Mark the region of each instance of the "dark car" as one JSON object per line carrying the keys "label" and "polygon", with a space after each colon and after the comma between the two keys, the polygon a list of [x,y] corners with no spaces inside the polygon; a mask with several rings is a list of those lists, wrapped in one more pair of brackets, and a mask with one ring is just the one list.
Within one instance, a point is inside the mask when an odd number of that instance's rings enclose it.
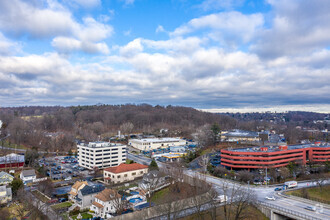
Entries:
{"label": "dark car", "polygon": [[58,201],[61,202],[65,202],[69,200],[66,198],[59,198]]}
{"label": "dark car", "polygon": [[278,187],[273,190],[277,191],[281,191],[283,189],[280,187]]}

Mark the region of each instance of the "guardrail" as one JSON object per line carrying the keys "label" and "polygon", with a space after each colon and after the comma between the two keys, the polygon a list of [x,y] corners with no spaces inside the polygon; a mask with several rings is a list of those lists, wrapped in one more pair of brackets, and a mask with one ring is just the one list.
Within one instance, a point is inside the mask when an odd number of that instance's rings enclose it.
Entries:
{"label": "guardrail", "polygon": [[262,206],[273,209],[273,210],[282,212],[283,213],[289,214],[293,216],[298,217],[305,219],[314,220],[321,220],[323,219],[319,218],[308,215],[298,212],[289,209],[283,208],[283,207],[268,203],[260,203],[260,202],[256,205]]}

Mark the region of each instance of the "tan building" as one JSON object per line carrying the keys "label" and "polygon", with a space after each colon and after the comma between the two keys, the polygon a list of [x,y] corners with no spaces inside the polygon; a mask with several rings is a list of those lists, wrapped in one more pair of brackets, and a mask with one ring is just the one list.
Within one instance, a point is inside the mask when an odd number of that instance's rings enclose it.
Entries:
{"label": "tan building", "polygon": [[142,150],[152,150],[160,148],[167,148],[171,146],[182,146],[187,144],[186,140],[184,140],[180,138],[172,138],[169,137],[165,138],[155,138],[135,139],[130,139],[129,141],[129,145],[137,149]]}
{"label": "tan building", "polygon": [[121,201],[121,195],[115,190],[106,188],[101,192],[96,195],[93,204],[92,202],[91,210],[95,212],[96,215],[103,218],[107,218],[107,214],[111,214],[116,213],[118,207]]}
{"label": "tan building", "polygon": [[123,163],[118,166],[114,167],[111,167],[104,170],[104,180],[109,183],[119,184],[117,183],[119,183],[131,181],[139,177],[141,177],[146,173],[148,173],[148,166],[141,164],[136,163],[130,164],[125,164]]}
{"label": "tan building", "polygon": [[70,192],[69,193],[69,199],[72,200],[77,196],[80,190],[84,188],[84,187],[88,185],[87,181],[76,181],[74,185],[72,187]]}

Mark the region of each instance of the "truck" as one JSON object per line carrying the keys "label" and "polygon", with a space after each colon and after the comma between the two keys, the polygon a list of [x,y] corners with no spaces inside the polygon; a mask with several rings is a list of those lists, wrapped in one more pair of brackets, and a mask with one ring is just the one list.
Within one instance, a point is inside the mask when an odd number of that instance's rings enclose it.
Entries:
{"label": "truck", "polygon": [[225,195],[221,195],[217,196],[214,200],[220,203],[226,202],[228,199],[229,198]]}
{"label": "truck", "polygon": [[288,181],[284,183],[284,186],[287,188],[293,188],[298,186],[298,185],[297,181]]}

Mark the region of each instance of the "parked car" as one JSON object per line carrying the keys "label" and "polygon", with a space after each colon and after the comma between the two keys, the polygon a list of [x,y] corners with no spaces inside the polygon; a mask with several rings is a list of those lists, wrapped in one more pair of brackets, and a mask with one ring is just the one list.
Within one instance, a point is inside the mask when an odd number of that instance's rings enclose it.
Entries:
{"label": "parked car", "polygon": [[281,191],[283,189],[280,187],[278,187],[273,190],[277,191]]}
{"label": "parked car", "polygon": [[58,201],[61,202],[65,202],[69,200],[66,198],[59,198]]}

